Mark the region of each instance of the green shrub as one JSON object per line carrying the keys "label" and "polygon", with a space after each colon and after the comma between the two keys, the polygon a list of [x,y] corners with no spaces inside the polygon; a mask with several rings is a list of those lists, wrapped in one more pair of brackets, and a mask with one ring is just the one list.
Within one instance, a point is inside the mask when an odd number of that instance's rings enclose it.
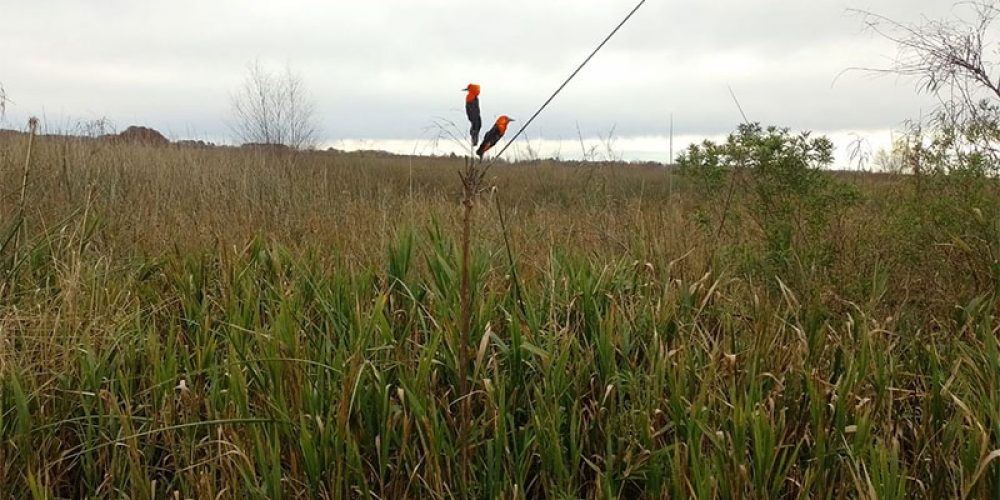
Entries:
{"label": "green shrub", "polygon": [[713,213],[716,232],[720,233],[737,219],[734,206],[737,199],[763,237],[763,253],[749,252],[764,257],[756,264],[768,273],[787,278],[799,277],[806,283],[815,276],[795,276],[813,273],[812,269],[828,267],[832,259],[835,239],[830,230],[832,223],[860,199],[860,192],[853,186],[837,181],[824,171],[833,161],[833,144],[826,136],[812,137],[808,132],[794,135],[786,128],[769,127],[765,129],[758,124],[746,124],[730,135],[724,145],[707,141],[700,145],[692,145],[679,159],[682,173],[692,178],[704,204],[710,207],[699,212],[704,222],[706,212]]}

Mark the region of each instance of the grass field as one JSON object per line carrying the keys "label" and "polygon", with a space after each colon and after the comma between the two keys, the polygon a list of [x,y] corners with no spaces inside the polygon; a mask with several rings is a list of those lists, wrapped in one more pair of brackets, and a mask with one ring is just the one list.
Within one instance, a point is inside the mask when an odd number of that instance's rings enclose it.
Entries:
{"label": "grass field", "polygon": [[0,143],[0,496],[44,498],[762,498],[1000,498],[999,191],[991,178],[818,173],[853,194],[822,196],[731,173],[712,191],[693,178],[650,167],[540,163],[495,166],[473,217],[471,332],[461,332],[461,159],[396,157],[322,152],[279,155],[233,149],[156,148],[106,142],[41,138],[35,142],[23,205],[19,198],[28,140],[14,136]]}

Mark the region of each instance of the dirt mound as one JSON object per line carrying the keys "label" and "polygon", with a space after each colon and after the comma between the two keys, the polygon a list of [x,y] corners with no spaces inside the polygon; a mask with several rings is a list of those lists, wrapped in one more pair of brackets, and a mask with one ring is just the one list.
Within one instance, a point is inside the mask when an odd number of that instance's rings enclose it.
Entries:
{"label": "dirt mound", "polygon": [[152,128],[137,126],[130,126],[119,134],[107,137],[113,140],[134,143],[157,146],[165,146],[170,144],[169,140],[159,132]]}

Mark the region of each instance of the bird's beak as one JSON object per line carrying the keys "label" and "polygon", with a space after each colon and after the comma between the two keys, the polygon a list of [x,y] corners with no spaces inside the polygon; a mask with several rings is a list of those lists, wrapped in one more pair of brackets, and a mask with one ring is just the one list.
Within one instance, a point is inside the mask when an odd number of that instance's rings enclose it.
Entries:
{"label": "bird's beak", "polygon": [[508,120],[509,122],[513,122],[517,120],[510,118]]}
{"label": "bird's beak", "polygon": [[461,90],[463,91],[467,91],[470,89],[467,87],[463,89]]}

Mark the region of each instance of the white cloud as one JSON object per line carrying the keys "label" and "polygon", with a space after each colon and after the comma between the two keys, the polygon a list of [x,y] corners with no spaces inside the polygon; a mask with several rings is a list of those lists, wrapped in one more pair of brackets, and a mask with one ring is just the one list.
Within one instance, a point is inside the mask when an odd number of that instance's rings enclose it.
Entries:
{"label": "white cloud", "polygon": [[[510,148],[505,157],[521,160],[540,158],[558,158],[566,160],[579,160],[585,158],[602,161],[620,159],[631,161],[651,161],[665,163],[670,159],[671,141],[669,136],[644,136],[622,137],[607,135],[554,139],[527,136],[521,139]],[[842,170],[854,170],[860,168],[873,168],[871,160],[877,151],[890,151],[894,137],[899,137],[899,131],[893,129],[824,130],[816,133],[827,136],[834,144],[834,168]],[[345,139],[331,142],[322,146],[347,151],[371,150],[386,151],[403,155],[469,155],[467,146],[436,134],[429,134],[421,139]],[[725,141],[727,134],[701,135],[684,134],[673,137],[674,159],[690,146],[708,140],[719,142]],[[498,149],[506,143],[501,143]]]}

